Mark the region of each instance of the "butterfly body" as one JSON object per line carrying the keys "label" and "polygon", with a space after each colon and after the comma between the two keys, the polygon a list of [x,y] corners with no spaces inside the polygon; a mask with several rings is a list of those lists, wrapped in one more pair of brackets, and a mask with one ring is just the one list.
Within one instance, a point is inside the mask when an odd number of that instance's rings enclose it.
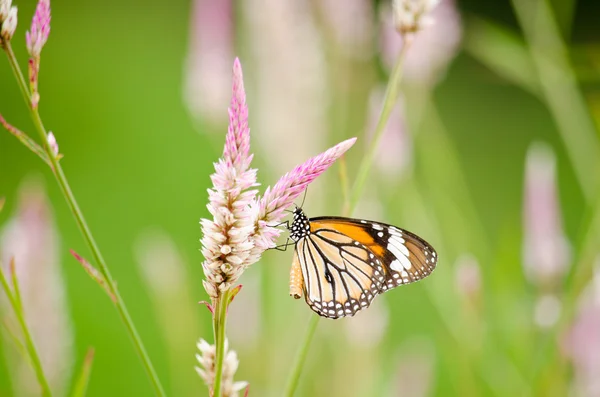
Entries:
{"label": "butterfly body", "polygon": [[427,242],[414,234],[394,226],[372,221],[338,217],[326,217],[308,218],[301,209],[297,207],[290,230],[290,237],[295,243],[295,249],[290,280],[290,294],[296,298],[300,298],[304,294],[307,304],[319,315],[333,319],[346,316],[351,316],[368,307],[377,295],[402,284],[407,284],[424,278],[434,270],[437,263],[437,253]]}

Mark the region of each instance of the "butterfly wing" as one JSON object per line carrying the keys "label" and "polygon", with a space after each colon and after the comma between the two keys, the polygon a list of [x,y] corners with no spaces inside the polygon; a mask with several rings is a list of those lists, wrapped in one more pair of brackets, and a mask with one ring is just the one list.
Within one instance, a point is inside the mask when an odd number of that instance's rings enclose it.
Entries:
{"label": "butterfly wing", "polygon": [[427,242],[414,234],[394,226],[371,221],[333,217],[320,217],[310,219],[310,234],[297,243],[296,254],[302,271],[305,298],[310,307],[320,315],[330,318],[352,316],[358,311],[368,307],[376,295],[402,284],[407,284],[424,278],[434,270],[437,263],[437,253]]}

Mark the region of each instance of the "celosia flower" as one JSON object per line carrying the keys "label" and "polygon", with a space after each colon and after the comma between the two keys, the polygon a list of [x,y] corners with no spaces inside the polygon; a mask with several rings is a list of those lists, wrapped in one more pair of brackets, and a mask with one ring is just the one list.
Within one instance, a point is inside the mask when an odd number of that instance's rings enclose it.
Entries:
{"label": "celosia flower", "polygon": [[0,25],[8,16],[9,12],[11,8],[12,2],[11,0],[0,0]]}
{"label": "celosia flower", "polygon": [[553,152],[548,146],[539,143],[532,145],[527,154],[525,177],[525,192],[523,214],[524,222],[523,263],[526,276],[533,283],[541,287],[553,287],[567,270],[570,259],[570,248],[562,227],[555,176],[556,161]]}
{"label": "celosia flower", "polygon": [[429,15],[434,8],[436,7],[440,0],[393,0],[392,4],[393,10],[394,23],[397,31],[403,34],[410,33],[414,33],[433,23],[433,21]]}
{"label": "celosia flower", "polygon": [[255,202],[253,208],[257,209],[257,215],[254,221],[255,232],[253,236],[254,249],[250,258],[251,263],[256,262],[264,250],[275,247],[275,242],[281,233],[281,230],[271,226],[281,221],[285,215],[284,210],[292,205],[308,185],[327,169],[355,143],[356,138],[351,138],[329,149],[323,153],[308,160],[280,178],[273,188],[268,187],[263,197]]}
{"label": "celosia flower", "polygon": [[[431,12],[429,18],[435,22],[426,28],[421,30],[412,37],[412,45],[406,56],[404,63],[404,73],[407,82],[418,82],[422,84],[435,84],[443,77],[448,65],[458,52],[462,34],[460,15],[456,9],[454,0],[441,0],[440,4]],[[388,69],[392,68],[401,49],[405,42],[396,30],[393,19],[389,12],[382,13],[382,18],[380,38],[381,52],[384,64]]]}
{"label": "celosia flower", "polygon": [[[25,318],[38,351],[46,377],[53,391],[60,395],[66,390],[72,362],[72,335],[64,293],[64,286],[59,264],[58,235],[43,191],[37,183],[29,182],[20,189],[19,205],[16,213],[2,231],[0,238],[0,249],[3,265],[7,267],[13,257],[20,290]],[[19,395],[39,395],[39,386],[29,361],[19,352],[6,348],[9,372],[12,376],[14,389],[19,391]],[[16,319],[7,322],[15,335],[20,335],[20,330],[16,326]],[[5,297],[0,295],[0,301]]]}
{"label": "celosia flower", "polygon": [[321,174],[355,142],[355,138],[343,142],[321,154],[310,159],[281,178],[272,189],[268,188],[262,199],[256,199],[256,190],[250,189],[256,185],[256,170],[250,169],[251,156],[250,151],[250,132],[248,126],[248,110],[246,103],[241,66],[236,58],[234,70],[233,95],[229,111],[230,121],[223,156],[215,166],[216,173],[211,176],[213,188],[209,190],[209,211],[213,216],[213,220],[204,219],[201,221],[203,233],[202,244],[202,252],[205,258],[203,267],[206,278],[204,286],[210,296],[215,299],[224,291],[229,290],[247,267],[257,261],[264,250],[272,247],[281,231],[273,226],[285,216],[284,212],[315,178]]}
{"label": "celosia flower", "polygon": [[50,23],[51,19],[50,8],[50,0],[40,0],[37,5],[31,26],[30,31],[26,32],[26,43],[28,51],[32,58],[39,58],[41,51],[47,40],[50,32]]}
{"label": "celosia flower", "polygon": [[[237,393],[247,387],[248,383],[244,381],[238,382],[234,382],[234,376],[239,364],[236,351],[229,351],[228,342],[229,341],[225,340],[224,353],[223,368],[221,380],[221,389],[222,397],[236,397],[240,394]],[[195,354],[200,367],[195,368],[200,377],[203,379],[207,386],[212,387],[215,379],[215,366],[216,350],[214,345],[211,345],[203,339],[200,339],[197,346],[201,354]]]}
{"label": "celosia flower", "polygon": [[10,7],[11,1],[3,1],[4,4],[0,4],[0,45],[2,41],[7,42],[11,40],[13,36],[17,26],[17,6]]}
{"label": "celosia flower", "polygon": [[205,219],[201,220],[203,235],[202,250],[205,260],[203,266],[206,278],[203,285],[211,297],[218,297],[218,291],[228,290],[241,274],[253,247],[250,237],[253,232],[252,214],[249,209],[257,192],[248,189],[256,185],[256,170],[249,168],[252,156],[249,152],[250,142],[250,134],[248,126],[248,117],[241,65],[236,58],[234,65],[233,78],[233,93],[229,113],[230,122],[222,158],[215,165],[215,173],[211,177],[213,189],[209,190],[209,203],[207,207],[214,220]]}
{"label": "celosia flower", "polygon": [[193,6],[190,35],[189,51],[187,56],[184,88],[185,100],[189,110],[193,116],[203,118],[214,123],[222,120],[223,116],[222,109],[226,106],[230,92],[229,87],[230,81],[229,66],[233,51],[233,8],[230,0],[224,0],[216,2],[209,0],[194,0]]}

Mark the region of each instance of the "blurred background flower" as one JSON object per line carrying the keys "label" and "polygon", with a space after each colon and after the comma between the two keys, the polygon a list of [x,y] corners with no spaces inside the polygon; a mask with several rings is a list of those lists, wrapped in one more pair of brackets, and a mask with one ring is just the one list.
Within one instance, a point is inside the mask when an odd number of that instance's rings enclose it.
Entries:
{"label": "blurred background flower", "polygon": [[[404,71],[408,84],[418,83],[428,85],[433,85],[443,78],[449,63],[456,55],[459,49],[462,33],[461,19],[456,7],[454,0],[442,0],[433,9],[430,15],[431,25],[415,34],[412,45],[413,49],[407,56]],[[393,16],[387,7],[383,7],[381,14],[381,21],[380,44],[383,63],[387,69],[391,69],[402,46],[402,40],[394,25]]]}
{"label": "blurred background flower", "polygon": [[525,273],[531,283],[542,288],[554,288],[568,269],[570,258],[570,245],[563,231],[556,177],[556,159],[549,146],[541,143],[534,143],[527,152],[525,176],[524,221],[523,261],[525,268]]}
{"label": "blurred background flower", "polygon": [[157,229],[152,229],[144,232],[139,236],[135,244],[134,251],[140,274],[147,285],[148,291],[157,315],[156,323],[163,334],[168,354],[170,374],[173,392],[179,396],[192,395],[191,391],[199,384],[190,369],[194,362],[193,356],[188,353],[200,334],[200,328],[197,320],[200,314],[204,314],[204,307],[197,304],[187,282],[189,278],[187,263],[172,240],[164,231]]}
{"label": "blurred background flower", "polygon": [[227,120],[227,115],[222,111],[228,106],[231,94],[231,61],[234,56],[234,19],[232,2],[228,0],[213,2],[209,0],[194,0],[191,11],[189,48],[185,64],[184,99],[189,111],[194,118],[203,120],[217,125]]}
{"label": "blurred background flower", "polygon": [[[59,238],[43,186],[39,178],[30,178],[23,182],[18,193],[18,207],[0,233],[0,252],[4,269],[7,275],[9,262],[14,259],[16,274],[18,280],[25,317],[50,386],[58,394],[66,392],[70,378],[73,357],[72,350],[72,334],[69,311],[66,304],[65,289],[59,259]],[[19,396],[39,396],[39,385],[27,357],[15,346],[7,344],[5,353],[13,387]],[[2,317],[8,331],[22,341],[21,332],[12,313],[5,305]],[[0,302],[6,303],[5,296],[1,295]]]}

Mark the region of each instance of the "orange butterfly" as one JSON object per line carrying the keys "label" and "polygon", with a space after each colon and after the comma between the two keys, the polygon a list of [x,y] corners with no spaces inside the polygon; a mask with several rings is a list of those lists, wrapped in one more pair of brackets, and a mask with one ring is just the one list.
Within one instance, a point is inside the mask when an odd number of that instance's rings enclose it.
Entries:
{"label": "orange butterfly", "polygon": [[307,304],[319,315],[334,319],[346,316],[352,316],[359,311],[368,307],[377,295],[395,287],[417,281],[427,276],[435,269],[438,258],[436,251],[423,239],[405,230],[393,226],[371,221],[339,217],[319,217],[309,219],[300,208],[296,208],[290,231],[290,238],[294,241],[295,249],[290,278],[290,295],[299,300],[303,293]]}

